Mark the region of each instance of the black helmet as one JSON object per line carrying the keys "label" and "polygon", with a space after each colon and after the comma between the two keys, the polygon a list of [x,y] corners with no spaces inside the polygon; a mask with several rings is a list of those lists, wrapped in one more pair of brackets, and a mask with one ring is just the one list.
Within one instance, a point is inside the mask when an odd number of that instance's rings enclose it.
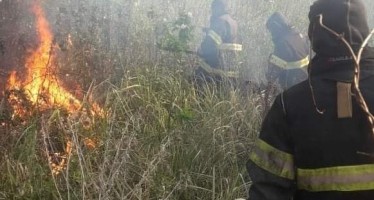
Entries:
{"label": "black helmet", "polygon": [[341,56],[350,55],[348,48],[344,45],[342,41],[322,27],[320,25],[319,19],[322,15],[322,23],[339,34],[343,36],[357,53],[357,51],[369,33],[369,28],[368,26],[366,12],[364,4],[362,0],[318,0],[310,7],[309,18],[310,22],[308,34],[312,43],[313,50],[318,54],[329,56]]}
{"label": "black helmet", "polygon": [[228,13],[228,5],[227,0],[214,0],[211,5],[212,13],[213,16],[220,16],[224,14]]}
{"label": "black helmet", "polygon": [[291,30],[291,26],[289,24],[287,20],[281,13],[277,12],[276,12],[272,14],[267,21],[266,24],[267,29],[269,30],[272,35],[273,39],[280,37]]}

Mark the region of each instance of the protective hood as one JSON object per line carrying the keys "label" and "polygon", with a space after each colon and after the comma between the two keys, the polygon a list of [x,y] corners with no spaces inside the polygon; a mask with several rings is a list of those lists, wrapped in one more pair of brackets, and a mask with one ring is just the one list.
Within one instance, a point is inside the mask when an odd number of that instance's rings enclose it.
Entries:
{"label": "protective hood", "polygon": [[287,33],[292,29],[287,20],[283,15],[278,12],[276,12],[270,16],[266,23],[266,26],[267,28],[270,32],[274,41],[281,37]]}
{"label": "protective hood", "polygon": [[350,56],[349,50],[339,38],[329,32],[320,25],[320,16],[322,16],[322,23],[326,26],[344,37],[348,42],[356,53],[369,33],[369,29],[367,21],[366,10],[362,0],[318,0],[310,7],[309,18],[310,22],[308,34],[311,41],[313,50],[320,56],[329,57]]}
{"label": "protective hood", "polygon": [[228,14],[228,4],[226,0],[214,0],[211,5],[212,15],[212,17],[218,17],[225,14]]}

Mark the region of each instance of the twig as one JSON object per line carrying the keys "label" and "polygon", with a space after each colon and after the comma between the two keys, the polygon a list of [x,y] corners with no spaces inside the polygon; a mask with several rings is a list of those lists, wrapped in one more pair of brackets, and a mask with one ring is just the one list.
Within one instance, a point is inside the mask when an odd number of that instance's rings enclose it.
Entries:
{"label": "twig", "polygon": [[[44,118],[42,118],[42,123],[44,126],[42,126],[42,130],[41,131],[43,136],[43,140],[45,149],[46,156],[48,159],[50,156],[50,151],[48,149],[48,144],[49,136],[48,132],[49,132],[45,126],[47,123],[46,123]],[[52,175],[53,182],[55,187],[58,194],[59,199],[63,200],[62,199],[62,196],[58,186],[56,178],[54,174],[53,175],[53,170],[51,165],[52,164],[48,163],[49,168]],[[48,160],[49,163],[49,158]]]}
{"label": "twig", "polygon": [[365,40],[364,41],[360,48],[358,55],[358,60],[361,60],[362,53],[364,49],[370,40],[371,38],[374,34],[374,29],[372,29],[372,30]]}
{"label": "twig", "polygon": [[[311,62],[309,62],[308,69],[308,75],[309,73],[308,79],[308,83],[311,93],[313,103],[316,110],[318,114],[323,115],[325,113],[325,109],[323,107],[322,109],[318,107],[317,101],[315,97],[314,89],[312,83],[311,77],[312,71],[312,67]],[[311,58],[312,54],[312,47],[310,47],[309,51],[309,55]],[[315,28],[315,23],[313,26],[313,33]],[[311,43],[313,44],[313,36],[311,39]]]}
{"label": "twig", "polygon": [[340,39],[346,46],[350,52],[352,57],[353,57],[355,63],[354,70],[353,92],[355,94],[354,96],[359,105],[366,115],[371,127],[371,131],[374,136],[374,117],[372,113],[371,113],[365,100],[359,87],[360,75],[360,66],[361,56],[364,49],[367,44],[374,33],[374,28],[364,41],[361,46],[357,55],[355,53],[351,46],[348,42],[344,37],[344,35],[336,33],[336,32],[323,24],[323,16],[319,14],[319,23],[321,26],[323,28]]}

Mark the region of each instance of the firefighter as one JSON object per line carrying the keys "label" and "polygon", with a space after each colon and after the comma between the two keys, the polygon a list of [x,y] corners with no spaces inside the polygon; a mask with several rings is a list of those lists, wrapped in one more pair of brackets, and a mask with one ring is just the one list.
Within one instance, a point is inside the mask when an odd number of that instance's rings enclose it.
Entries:
{"label": "firefighter", "polygon": [[279,84],[283,90],[288,88],[302,81],[306,80],[307,76],[306,68],[309,62],[309,46],[306,38],[287,22],[286,18],[281,14],[276,12],[271,15],[267,21],[266,26],[271,34],[274,47],[274,51],[270,56],[268,62],[268,71],[266,75],[267,80],[271,82],[277,79]]}
{"label": "firefighter", "polygon": [[[356,55],[369,34],[369,30],[363,0],[318,0],[310,7],[309,18],[310,23],[308,33],[312,48],[316,53],[309,66],[309,80],[300,83],[278,95],[264,121],[258,138],[251,152],[247,167],[252,183],[249,193],[249,200],[369,200],[374,199],[374,144],[373,127],[368,118],[370,114],[364,111],[374,111],[374,49],[365,45],[360,62],[360,78],[356,79],[354,62],[355,58],[347,47],[348,43]],[[363,97],[363,101],[358,101],[360,94],[356,91],[357,82],[352,80],[359,80],[359,84]],[[364,109],[366,101],[368,110]]]}
{"label": "firefighter", "polygon": [[232,18],[228,12],[227,0],[214,0],[211,5],[211,10],[210,27],[204,29],[205,37],[202,42],[198,53],[202,60],[200,66],[196,72],[196,76],[215,80],[219,80],[225,77],[234,78],[238,77],[238,73],[236,64],[230,61],[234,60],[233,55],[237,52],[242,50],[242,46],[237,43],[237,36],[238,26],[236,21]]}

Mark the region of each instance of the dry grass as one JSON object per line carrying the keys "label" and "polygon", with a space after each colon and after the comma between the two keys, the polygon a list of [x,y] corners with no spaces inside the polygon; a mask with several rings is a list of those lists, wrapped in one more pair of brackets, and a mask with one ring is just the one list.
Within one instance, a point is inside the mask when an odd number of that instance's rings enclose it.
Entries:
{"label": "dry grass", "polygon": [[[58,59],[59,77],[81,98],[88,96],[102,106],[107,115],[93,117],[81,112],[70,114],[60,108],[39,112],[35,111],[27,120],[12,121],[4,103],[0,105],[0,121],[5,123],[0,129],[0,199],[201,199],[233,199],[246,196],[249,182],[245,168],[249,147],[257,136],[263,111],[272,100],[265,99],[256,85],[246,89],[245,96],[241,90],[235,90],[227,86],[219,87],[207,86],[202,93],[197,93],[189,79],[196,64],[196,58],[164,52],[157,49],[155,44],[161,33],[157,27],[165,21],[174,21],[179,12],[192,12],[194,23],[197,29],[190,49],[196,49],[201,39],[200,28],[208,24],[209,6],[210,1],[124,0],[94,1],[88,0],[74,1],[42,1],[54,31]],[[267,59],[271,49],[271,43],[264,26],[266,18],[275,10],[281,10],[301,31],[306,32],[307,13],[311,0],[292,2],[288,0],[275,1],[249,0],[232,1],[231,8],[240,25],[240,35],[244,48],[241,57],[243,72],[248,79],[256,83],[262,82]],[[14,54],[6,54],[6,61],[0,54],[0,66],[23,68],[22,55],[27,55],[27,48],[33,48],[32,19],[26,11],[32,0],[20,5],[18,1],[4,0],[0,2],[16,12],[5,12],[6,6],[0,6],[0,15],[6,18],[0,19],[0,40],[6,40],[5,44]],[[55,163],[65,159],[64,168],[55,176],[48,162],[50,154],[64,151],[66,155],[55,156]],[[67,154],[66,142],[71,141],[71,154]],[[92,84],[93,96],[86,92]],[[16,34],[4,34],[14,29]],[[92,139],[91,143],[87,143],[87,138]]]}
{"label": "dry grass", "polygon": [[[259,98],[257,95],[243,96],[239,91],[231,90],[225,87],[209,87],[197,97],[193,86],[185,79],[181,69],[166,70],[137,68],[137,70],[129,72],[120,87],[114,86],[108,88],[105,109],[107,113],[106,117],[89,118],[95,122],[89,125],[82,119],[83,115],[69,115],[58,109],[35,116],[41,120],[29,121],[25,124],[12,126],[17,142],[7,148],[1,155],[5,162],[0,165],[2,182],[0,188],[6,198],[71,199],[232,199],[246,195],[246,186],[248,182],[244,168],[249,146],[257,132],[260,121],[261,104],[252,100]],[[72,153],[66,156],[66,165],[59,175],[53,175],[46,156],[65,149],[64,143],[69,140],[72,144]],[[95,138],[96,148],[90,148],[84,142],[86,137]]]}

